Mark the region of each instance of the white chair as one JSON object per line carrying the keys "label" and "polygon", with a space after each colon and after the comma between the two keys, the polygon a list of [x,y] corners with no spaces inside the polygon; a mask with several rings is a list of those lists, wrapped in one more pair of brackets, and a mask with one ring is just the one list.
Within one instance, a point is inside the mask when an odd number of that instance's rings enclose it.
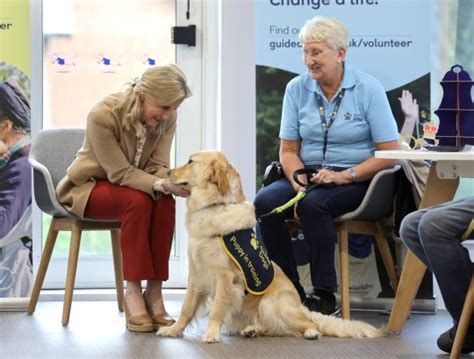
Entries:
{"label": "white chair", "polygon": [[87,230],[110,230],[112,242],[112,251],[114,266],[118,305],[119,310],[123,312],[123,303],[124,297],[122,263],[119,239],[120,221],[102,221],[91,219],[81,219],[70,213],[58,202],[56,195],[55,188],[59,181],[66,173],[67,168],[72,162],[84,139],[85,131],[81,129],[63,128],[65,129],[46,129],[39,132],[34,139],[30,152],[29,161],[33,169],[34,198],[39,208],[44,212],[52,216],[52,220],[49,229],[28,308],[28,314],[32,314],[35,310],[36,306],[56,240],[59,231],[71,231],[71,240],[69,252],[62,320],[62,325],[67,325],[69,321],[82,231]]}

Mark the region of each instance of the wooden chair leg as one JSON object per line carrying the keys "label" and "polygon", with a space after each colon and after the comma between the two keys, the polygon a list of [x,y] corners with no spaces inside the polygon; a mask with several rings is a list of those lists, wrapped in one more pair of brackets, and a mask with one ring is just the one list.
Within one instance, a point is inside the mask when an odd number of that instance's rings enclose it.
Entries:
{"label": "wooden chair leg", "polygon": [[348,234],[347,229],[344,223],[341,223],[338,227],[338,242],[339,250],[340,272],[341,303],[342,311],[342,319],[350,319],[349,284],[349,267],[348,238]]}
{"label": "wooden chair leg", "polygon": [[68,261],[68,265],[66,281],[65,286],[65,292],[63,308],[62,322],[63,326],[67,325],[69,321],[70,314],[73,295],[74,286],[77,267],[80,244],[81,238],[82,230],[81,226],[79,222],[75,220],[72,225],[71,238]]}
{"label": "wooden chair leg", "polygon": [[120,312],[123,312],[124,293],[124,285],[122,259],[121,251],[120,246],[120,239],[119,230],[111,230],[112,251],[114,267],[115,279],[116,288],[117,294],[117,298],[118,308]]}
{"label": "wooden chair leg", "polygon": [[389,278],[391,285],[395,292],[396,292],[398,285],[398,280],[391,252],[382,228],[380,223],[378,221],[376,224],[376,233],[374,233],[374,236],[381,255]]}
{"label": "wooden chair leg", "polygon": [[39,298],[40,293],[51,258],[58,234],[58,230],[55,229],[55,224],[56,218],[53,217],[49,228],[47,237],[44,248],[42,253],[38,270],[31,295],[28,307],[27,312],[30,316],[34,312]]}
{"label": "wooden chair leg", "polygon": [[458,325],[455,338],[451,352],[450,359],[455,359],[459,358],[467,331],[468,327],[470,323],[473,311],[474,301],[474,274],[471,279],[468,291],[465,299],[461,316]]}

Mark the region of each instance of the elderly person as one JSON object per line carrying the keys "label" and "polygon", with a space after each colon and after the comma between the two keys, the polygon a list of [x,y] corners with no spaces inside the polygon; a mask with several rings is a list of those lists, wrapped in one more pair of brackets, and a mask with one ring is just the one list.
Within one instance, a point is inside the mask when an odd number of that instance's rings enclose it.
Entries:
{"label": "elderly person", "polygon": [[[57,191],[60,202],[71,212],[82,218],[86,217],[104,220],[120,219],[122,223],[120,235],[124,277],[127,282],[124,304],[127,328],[132,331],[147,332],[175,322],[165,311],[162,294],[162,282],[168,279],[168,264],[175,223],[175,202],[172,195],[186,197],[190,193],[173,185],[166,178],[170,165],[170,151],[176,128],[176,111],[183,100],[192,95],[182,71],[174,65],[152,67],[144,72],[141,78],[131,83],[125,91],[109,95],[101,99],[88,114],[85,139],[66,175],[58,184]],[[147,280],[146,289],[142,294],[141,280]]]}
{"label": "elderly person", "polygon": [[[308,179],[311,183],[322,184],[311,191],[295,207],[284,212],[282,216],[267,216],[261,219],[257,226],[257,233],[263,240],[272,259],[279,265],[294,284],[303,302],[310,310],[335,315],[338,311],[334,294],[337,289],[334,255],[337,237],[333,219],[358,207],[363,199],[371,179],[378,171],[395,166],[395,161],[374,158],[374,150],[392,150],[398,148],[398,131],[383,87],[375,78],[346,64],[345,59],[348,46],[348,33],[343,23],[334,19],[316,16],[301,28],[299,37],[303,47],[303,59],[308,71],[292,79],[288,84],[284,96],[280,132],[280,160],[286,177],[262,189],[257,195],[254,202],[257,216],[267,213],[291,199],[302,187],[291,178],[296,169],[307,168],[318,170],[317,174]],[[291,238],[285,220],[294,216],[300,219],[302,231],[310,249],[311,278],[314,289],[310,295],[306,295],[300,283],[292,248]],[[299,178],[302,183],[306,178]]]}

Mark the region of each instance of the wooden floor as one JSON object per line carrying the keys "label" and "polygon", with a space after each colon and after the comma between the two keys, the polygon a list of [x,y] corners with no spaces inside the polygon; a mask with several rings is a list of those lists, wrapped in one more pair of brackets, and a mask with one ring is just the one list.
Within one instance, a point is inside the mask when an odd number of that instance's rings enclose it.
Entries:
{"label": "wooden floor", "polygon": [[[115,302],[74,301],[72,308],[70,323],[66,328],[61,325],[62,302],[40,302],[34,315],[29,316],[22,312],[0,312],[0,358],[203,358],[322,358],[326,359],[339,358],[380,358],[387,359],[394,358],[403,359],[448,358],[436,347],[436,340],[439,334],[451,326],[450,316],[445,312],[440,310],[436,315],[417,314],[412,316],[407,322],[402,334],[373,339],[343,339],[324,337],[319,340],[311,341],[300,338],[242,338],[238,336],[222,336],[222,343],[214,344],[203,344],[200,338],[204,331],[206,323],[205,319],[198,321],[193,327],[186,330],[184,339],[157,338],[153,333],[140,334],[128,332],[125,328],[123,314],[118,312]],[[360,319],[377,326],[386,324],[389,317],[385,314],[370,312],[352,312],[353,319]],[[175,318],[179,314],[181,302],[166,302],[167,308]]]}

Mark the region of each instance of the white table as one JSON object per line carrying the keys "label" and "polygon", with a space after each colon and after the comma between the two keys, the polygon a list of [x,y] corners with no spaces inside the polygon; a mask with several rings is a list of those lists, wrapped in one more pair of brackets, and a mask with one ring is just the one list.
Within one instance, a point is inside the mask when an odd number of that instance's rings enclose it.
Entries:
{"label": "white table", "polygon": [[[375,151],[375,157],[389,159],[426,160],[431,160],[432,164],[429,173],[426,186],[420,206],[420,208],[425,208],[452,200],[459,183],[459,177],[474,177],[474,152],[440,152],[416,150],[416,151],[392,150],[388,151]],[[399,283],[393,305],[387,329],[390,332],[399,333],[402,329],[422,280],[426,270],[426,266],[409,250],[404,263]]]}

